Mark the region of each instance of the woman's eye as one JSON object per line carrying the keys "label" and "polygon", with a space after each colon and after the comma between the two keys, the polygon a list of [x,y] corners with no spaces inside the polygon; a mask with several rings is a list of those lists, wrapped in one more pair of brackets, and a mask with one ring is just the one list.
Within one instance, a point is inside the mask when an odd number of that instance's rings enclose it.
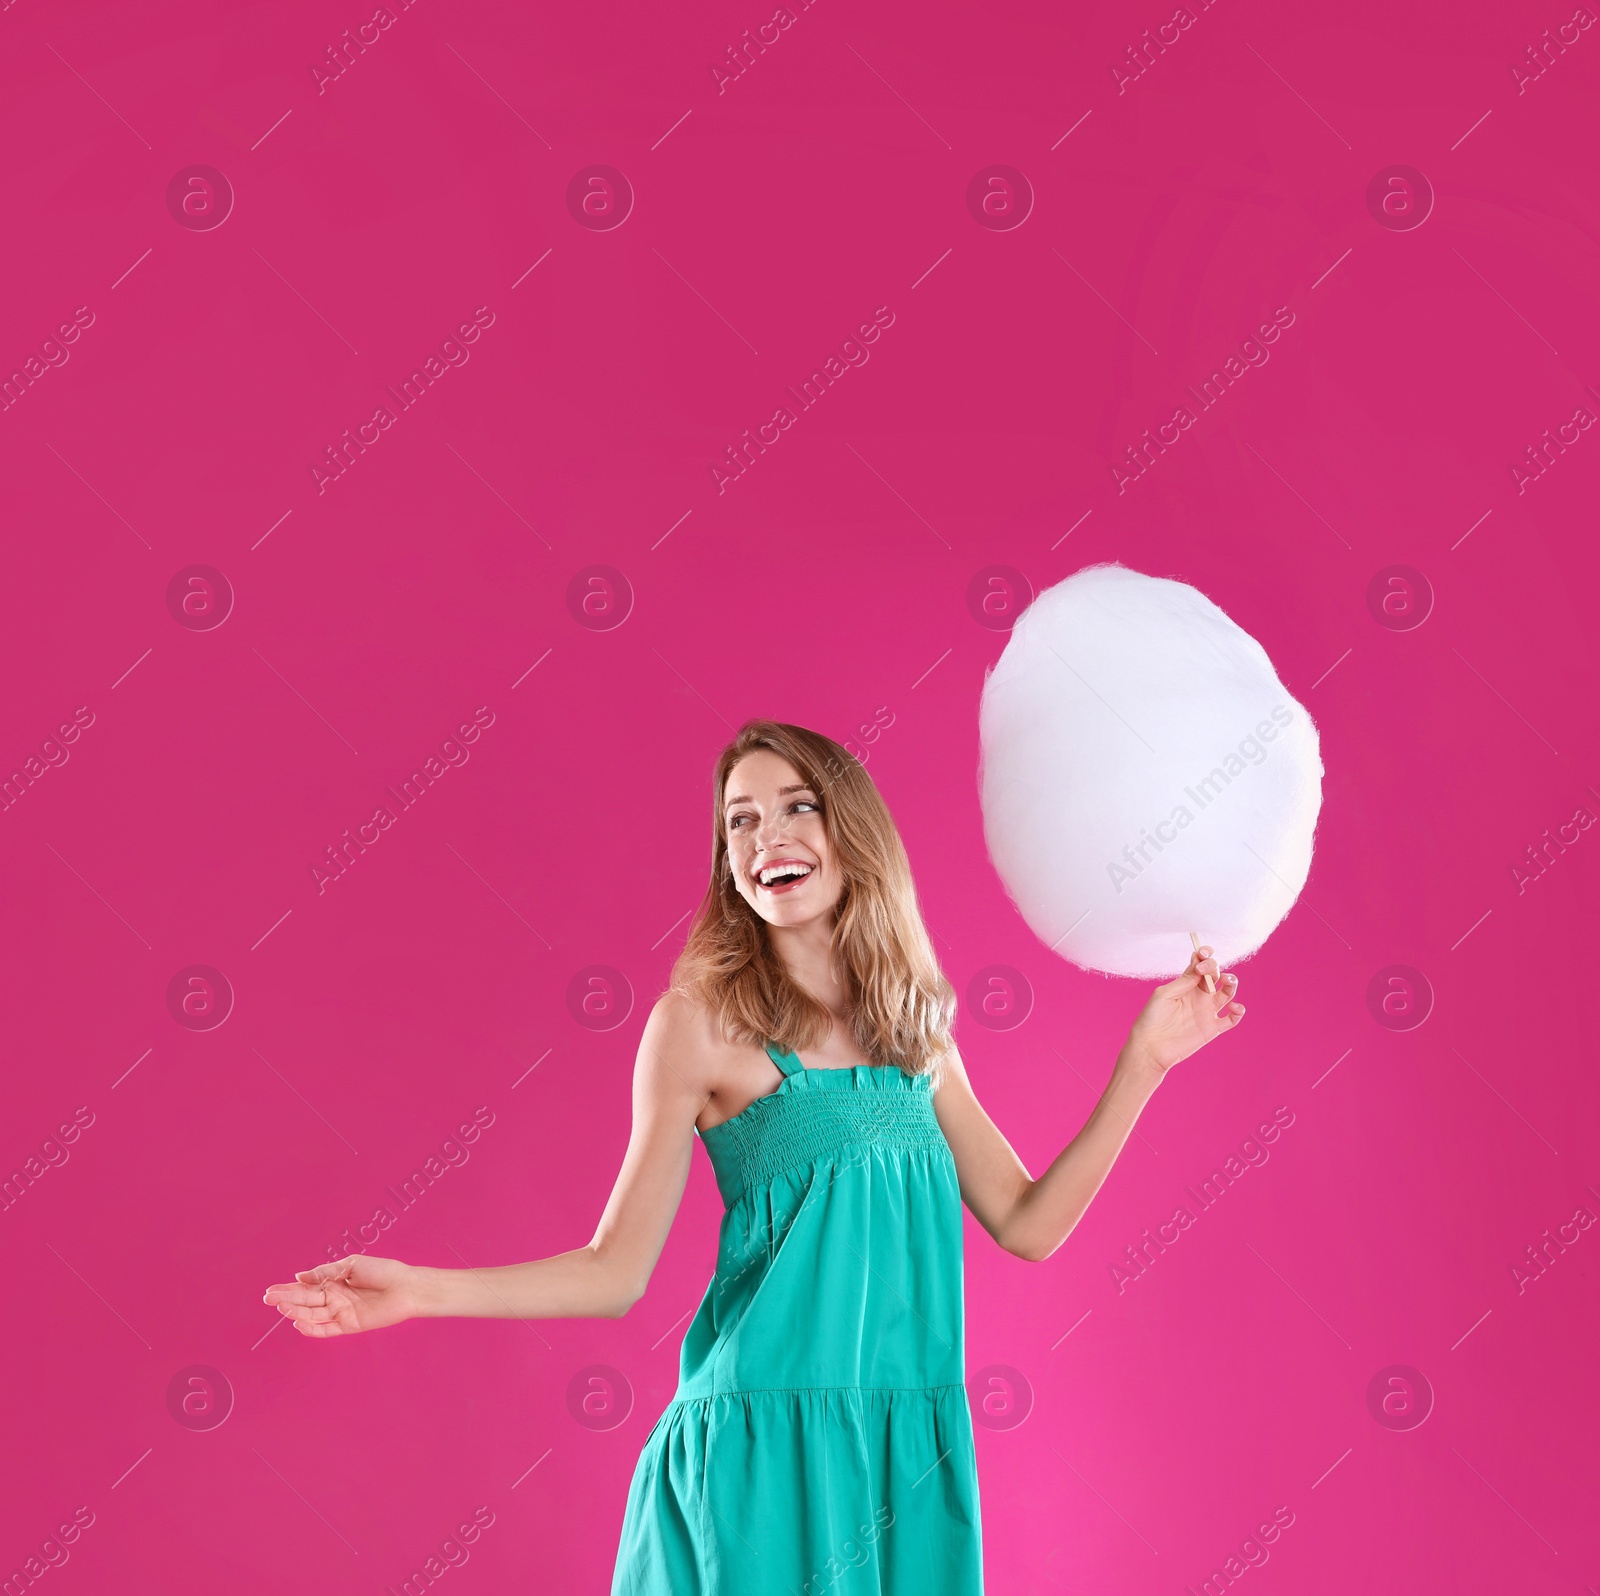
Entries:
{"label": "woman's eye", "polygon": [[[791,811],[805,810],[820,811],[820,802],[815,800],[795,800],[790,806]],[[729,818],[728,825],[729,830],[739,829],[743,823],[755,817],[745,813],[739,813]]]}

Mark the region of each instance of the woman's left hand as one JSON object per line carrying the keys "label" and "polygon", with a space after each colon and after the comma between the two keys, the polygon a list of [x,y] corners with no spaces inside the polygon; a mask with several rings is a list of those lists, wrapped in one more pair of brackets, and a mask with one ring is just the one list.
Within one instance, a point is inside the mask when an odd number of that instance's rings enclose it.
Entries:
{"label": "woman's left hand", "polygon": [[[1221,973],[1210,946],[1199,946],[1185,971],[1173,980],[1157,987],[1130,1031],[1126,1052],[1163,1072],[1198,1050],[1219,1035],[1237,1028],[1245,1013],[1244,1006],[1235,1000],[1238,988],[1237,976]],[[1211,976],[1217,991],[1206,993],[1203,977]]]}

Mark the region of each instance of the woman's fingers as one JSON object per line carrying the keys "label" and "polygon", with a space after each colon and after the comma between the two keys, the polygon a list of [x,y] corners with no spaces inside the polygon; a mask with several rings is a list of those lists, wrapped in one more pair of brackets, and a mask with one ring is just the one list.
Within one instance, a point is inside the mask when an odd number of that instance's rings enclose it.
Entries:
{"label": "woman's fingers", "polygon": [[359,1312],[367,1294],[353,1282],[357,1267],[368,1260],[355,1255],[296,1273],[295,1281],[273,1284],[263,1295],[264,1302],[277,1308],[281,1315],[292,1320],[297,1331],[305,1335],[319,1338],[356,1332],[363,1328]]}
{"label": "woman's fingers", "polygon": [[1192,953],[1189,963],[1177,980],[1182,981],[1200,980],[1208,975],[1215,981],[1219,972],[1219,966],[1212,949],[1203,945]]}
{"label": "woman's fingers", "polygon": [[294,1320],[299,1329],[332,1325],[354,1302],[346,1277],[349,1272],[349,1263],[341,1262],[298,1273],[296,1282],[278,1284],[268,1288],[263,1297],[264,1302],[277,1308],[281,1314]]}
{"label": "woman's fingers", "polygon": [[334,1321],[318,1322],[295,1320],[295,1327],[300,1333],[313,1337],[324,1337],[336,1335],[343,1333],[340,1327]]}
{"label": "woman's fingers", "polygon": [[353,1266],[353,1260],[346,1259],[298,1272],[294,1281],[277,1283],[269,1287],[263,1296],[263,1301],[270,1304],[325,1305],[331,1290],[346,1282]]}
{"label": "woman's fingers", "polygon": [[279,1307],[281,1312],[300,1314],[322,1313],[351,1301],[350,1294],[339,1285],[329,1286],[274,1288],[265,1295],[263,1300]]}
{"label": "woman's fingers", "polygon": [[338,1289],[325,1293],[319,1288],[313,1288],[317,1299],[309,1302],[295,1301],[281,1301],[276,1304],[280,1314],[293,1320],[297,1328],[308,1333],[332,1333],[343,1328],[356,1329],[352,1313],[356,1303],[349,1293]]}
{"label": "woman's fingers", "polygon": [[317,1266],[310,1270],[297,1273],[296,1279],[306,1284],[319,1284],[347,1278],[354,1267],[355,1258],[347,1258]]}
{"label": "woman's fingers", "polygon": [[263,1301],[272,1304],[323,1305],[327,1299],[327,1287],[319,1285],[305,1285],[294,1283],[272,1285],[264,1295]]}
{"label": "woman's fingers", "polygon": [[1194,954],[1188,968],[1161,989],[1170,995],[1179,996],[1202,986],[1207,976],[1217,985],[1219,978],[1219,967],[1214,957],[1209,956],[1208,949]]}
{"label": "woman's fingers", "polygon": [[1235,1000],[1238,989],[1238,977],[1231,972],[1220,977],[1217,984],[1219,994],[1224,1000],[1223,1006],[1216,1017],[1220,1028],[1227,1029],[1237,1025],[1245,1013],[1245,1006]]}
{"label": "woman's fingers", "polygon": [[1238,977],[1231,973],[1214,976],[1217,991],[1215,997],[1221,999],[1221,1006],[1211,1012],[1216,1035],[1236,1025],[1245,1012],[1244,1005],[1234,1001],[1238,988]]}
{"label": "woman's fingers", "polygon": [[298,1323],[325,1323],[336,1317],[337,1310],[326,1305],[312,1306],[305,1306],[290,1304],[279,1304],[279,1313],[293,1319]]}

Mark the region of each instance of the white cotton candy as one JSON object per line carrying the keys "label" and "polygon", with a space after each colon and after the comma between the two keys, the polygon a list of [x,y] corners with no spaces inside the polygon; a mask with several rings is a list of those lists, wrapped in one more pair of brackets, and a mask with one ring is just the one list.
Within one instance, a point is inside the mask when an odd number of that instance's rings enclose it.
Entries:
{"label": "white cotton candy", "polygon": [[1307,711],[1285,690],[1262,646],[1194,587],[1111,564],[1089,567],[1043,592],[1017,621],[1003,654],[985,679],[980,710],[980,789],[986,844],[998,873],[1029,927],[1049,946],[1085,969],[1144,979],[1168,979],[1188,965],[1193,929],[1226,968],[1257,950],[1291,908],[1309,874],[1323,773],[1317,730]]}

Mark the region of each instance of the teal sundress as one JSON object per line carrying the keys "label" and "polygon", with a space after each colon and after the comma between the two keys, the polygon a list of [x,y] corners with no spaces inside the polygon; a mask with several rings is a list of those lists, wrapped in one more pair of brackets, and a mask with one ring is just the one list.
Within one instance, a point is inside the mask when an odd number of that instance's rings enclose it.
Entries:
{"label": "teal sundress", "polygon": [[929,1078],[889,1065],[814,1070],[770,1042],[766,1049],[785,1077],[776,1090],[701,1135],[725,1203],[715,1274],[681,1347],[679,1388],[644,1443],[629,1490],[611,1596],[981,1596],[981,1527],[972,1422],[964,1385],[963,1234],[961,1200],[953,1158],[934,1113]]}

